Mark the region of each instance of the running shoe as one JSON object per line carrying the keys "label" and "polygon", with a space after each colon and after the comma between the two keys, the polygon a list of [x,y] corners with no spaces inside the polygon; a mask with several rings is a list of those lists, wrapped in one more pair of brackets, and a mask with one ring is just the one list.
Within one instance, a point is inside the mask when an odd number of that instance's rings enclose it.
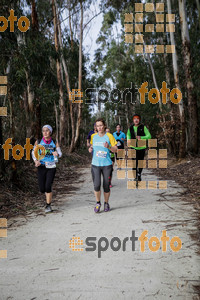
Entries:
{"label": "running shoe", "polygon": [[96,203],[96,205],[94,209],[95,214],[96,213],[100,212],[101,203]]}
{"label": "running shoe", "polygon": [[51,204],[47,204],[45,208],[45,213],[47,213],[52,212]]}
{"label": "running shoe", "polygon": [[111,183],[109,186],[111,189],[113,187]]}
{"label": "running shoe", "polygon": [[105,202],[104,205],[104,212],[106,212],[110,211],[110,208],[109,203]]}

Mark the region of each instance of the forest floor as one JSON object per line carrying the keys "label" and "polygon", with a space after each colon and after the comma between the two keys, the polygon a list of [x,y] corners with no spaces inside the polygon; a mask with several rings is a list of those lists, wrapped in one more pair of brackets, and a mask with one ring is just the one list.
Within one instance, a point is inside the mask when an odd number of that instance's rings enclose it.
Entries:
{"label": "forest floor", "polygon": [[[184,187],[184,191],[181,196],[181,199],[187,203],[191,203],[196,210],[198,215],[196,226],[197,224],[197,230],[193,237],[197,242],[200,247],[200,156],[192,157],[188,156],[187,158],[177,160],[173,158],[168,158],[168,165],[167,169],[156,169],[154,172],[155,174],[163,179],[169,180],[167,179],[174,180],[178,184],[183,187]],[[200,249],[199,252],[200,255]]]}
{"label": "forest floor", "polygon": [[[97,299],[135,299],[164,300],[169,299],[192,300],[200,300],[198,288],[200,274],[199,263],[200,265],[199,247],[192,237],[196,234],[198,214],[194,204],[189,201],[183,201],[182,196],[186,189],[167,176],[168,186],[166,190],[145,190],[141,189],[133,190],[127,189],[127,179],[119,180],[114,170],[113,185],[110,202],[111,211],[107,213],[103,212],[95,215],[93,210],[95,202],[89,164],[78,169],[70,183],[65,179],[55,182],[55,189],[63,186],[62,195],[60,190],[55,197],[52,205],[54,212],[50,214],[44,214],[43,208],[40,213],[32,211],[29,215],[9,218],[8,223],[8,237],[1,240],[1,249],[7,249],[8,257],[0,260],[0,266],[2,273],[0,283],[2,300],[13,300]],[[182,248],[177,252],[171,251],[169,241],[167,245],[167,251],[163,253],[161,243],[157,252],[150,251],[148,247],[148,241],[145,242],[145,252],[140,252],[140,242],[136,240],[134,252],[130,239],[133,230],[138,238],[144,230],[148,230],[147,237],[157,236],[160,240],[162,230],[166,230],[170,240],[176,235],[182,240]],[[113,237],[118,237],[122,244],[125,238],[129,236],[124,252],[121,248],[114,252],[110,242]],[[74,237],[80,237],[84,244],[77,247],[83,247],[83,252],[75,251],[69,247],[69,242]],[[95,242],[96,251],[86,251],[86,237],[92,237],[96,238]],[[147,168],[143,173],[143,180],[158,180],[158,176]],[[108,248],[105,252],[105,242],[100,240],[102,237],[108,241]]]}
{"label": "forest floor", "polygon": [[[39,214],[43,214],[45,203],[45,196],[40,194],[38,187],[37,174],[37,169],[32,161],[20,161],[17,166],[19,168],[18,172],[18,176],[13,182],[6,179],[4,181],[0,181],[0,217],[6,218],[8,219],[12,217],[19,216],[23,216],[26,220],[28,215],[32,214],[34,212]],[[79,171],[78,171],[80,167],[90,164],[90,156],[86,149],[82,151],[76,152],[70,154],[67,149],[63,149],[62,163],[57,166],[56,176],[54,182],[54,197],[57,197],[57,195],[65,194],[71,191],[70,184],[74,182],[78,179],[80,175]],[[72,190],[76,190],[75,185]]]}

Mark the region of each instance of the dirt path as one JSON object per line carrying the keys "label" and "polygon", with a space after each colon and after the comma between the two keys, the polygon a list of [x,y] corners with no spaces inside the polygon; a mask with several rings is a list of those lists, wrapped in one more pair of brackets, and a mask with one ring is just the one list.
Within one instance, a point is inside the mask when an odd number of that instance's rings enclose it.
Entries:
{"label": "dirt path", "polygon": [[[193,287],[198,284],[200,273],[200,260],[197,254],[197,245],[190,235],[196,230],[195,223],[195,210],[189,205],[179,199],[179,193],[184,191],[172,181],[168,181],[168,190],[127,190],[126,185],[126,180],[117,180],[115,171],[110,204],[112,209],[109,213],[102,212],[96,216],[93,211],[94,203],[93,189],[90,168],[80,170],[85,183],[79,183],[79,189],[72,196],[66,196],[62,205],[54,206],[55,212],[46,216],[41,215],[32,217],[27,223],[17,228],[13,226],[8,230],[8,238],[1,238],[1,249],[7,249],[9,258],[0,260],[1,275],[0,280],[0,300],[7,300],[13,299],[17,300],[100,299],[134,299],[139,300],[147,299],[151,300],[156,299],[162,300],[169,299],[182,300],[199,299]],[[161,246],[157,252],[151,252],[148,248],[148,240],[145,245],[145,252],[140,252],[140,241],[135,241],[135,251],[132,251],[132,243],[129,238],[126,244],[126,251],[113,251],[110,246],[110,242],[113,237],[119,237],[122,242],[125,237],[131,237],[133,229],[138,238],[144,230],[148,230],[148,239],[152,236],[156,236],[160,239],[163,230],[167,230],[167,235],[171,238],[178,235],[182,242],[182,249],[178,252],[172,252],[168,241],[167,252],[162,252]],[[101,237],[107,238],[109,246],[107,251],[85,251],[87,247],[85,241],[87,237],[97,237],[95,244],[99,250],[98,244]],[[73,251],[69,247],[69,240],[73,237],[80,237],[83,241],[83,252]],[[144,180],[157,180],[156,176],[146,170],[143,177]],[[102,249],[106,243],[101,242]],[[116,242],[112,247],[118,247]],[[7,223],[13,223],[12,219]],[[98,253],[102,256],[98,259]]]}

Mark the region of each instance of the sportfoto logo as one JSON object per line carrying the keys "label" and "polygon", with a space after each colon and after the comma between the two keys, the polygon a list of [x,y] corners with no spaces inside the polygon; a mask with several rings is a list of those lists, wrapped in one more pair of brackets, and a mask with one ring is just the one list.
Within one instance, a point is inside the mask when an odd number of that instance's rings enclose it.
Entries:
{"label": "sportfoto logo", "polygon": [[111,90],[105,88],[101,89],[93,88],[87,88],[84,93],[78,89],[73,91],[69,96],[69,100],[73,103],[83,103],[83,99],[87,105],[91,105],[89,104],[104,103],[110,101],[116,104],[117,103],[122,102],[122,104],[126,104],[126,97],[129,95],[131,99],[130,100],[131,104],[136,103],[137,93],[139,93],[140,101],[141,105],[146,103],[145,98],[145,94],[148,94],[148,99],[151,104],[156,104],[161,100],[163,105],[167,104],[167,99],[168,93],[170,99],[173,104],[179,104],[182,99],[182,93],[178,88],[174,88],[171,90],[167,87],[167,83],[163,80],[160,92],[157,88],[153,88],[148,91],[148,82],[143,82],[140,88],[135,88],[131,82],[131,88],[127,88],[122,91],[116,88]]}
{"label": "sportfoto logo", "polygon": [[[182,247],[182,243],[181,239],[177,236],[172,237],[171,241],[165,229],[162,231],[162,235],[160,239],[156,236],[152,236],[149,240],[147,236],[148,234],[148,230],[144,230],[139,237],[135,236],[135,232],[133,229],[131,237],[126,237],[122,240],[118,237],[113,237],[110,241],[106,237],[102,237],[97,240],[97,237],[86,237],[85,243],[87,246],[84,251],[90,251],[92,252],[97,251],[98,255],[98,258],[102,258],[101,257],[102,252],[108,251],[109,245],[112,250],[116,252],[121,251],[126,252],[127,241],[131,241],[132,251],[135,251],[135,245],[136,241],[140,240],[140,251],[145,253],[145,246],[147,246],[149,251],[156,252],[160,249],[160,245],[162,244],[162,252],[167,252],[167,242],[170,240],[170,247],[173,252],[178,252]],[[84,250],[84,248],[80,248],[80,246],[83,246],[83,240],[80,239],[80,237],[73,237],[69,242],[69,247],[73,251],[77,251],[79,252]],[[78,248],[75,247],[78,246]]]}
{"label": "sportfoto logo", "polygon": [[[8,21],[10,22],[10,32],[14,32],[14,22],[17,21],[17,17],[14,15],[14,11],[12,8],[10,11],[10,17],[9,15],[8,20],[3,16],[0,16],[0,32],[5,32],[7,30],[8,26]],[[21,32],[25,32],[29,29],[30,25],[30,22],[28,18],[24,16],[21,16],[18,20],[17,24],[18,28]]]}
{"label": "sportfoto logo", "polygon": [[[23,148],[22,146],[18,144],[13,147],[12,146],[12,138],[8,138],[2,146],[2,147],[4,151],[4,158],[5,160],[9,160],[10,156],[9,154],[9,150],[13,151],[12,152],[12,157],[16,160],[21,160],[24,156],[25,149],[26,151],[26,160],[30,160],[30,154],[31,150],[35,147],[31,144],[30,143],[30,138],[28,138],[26,139],[26,143]],[[42,160],[48,152],[46,151],[49,151],[45,149],[46,144],[45,146],[39,144],[38,146],[37,144],[34,150],[34,154],[37,160]]]}

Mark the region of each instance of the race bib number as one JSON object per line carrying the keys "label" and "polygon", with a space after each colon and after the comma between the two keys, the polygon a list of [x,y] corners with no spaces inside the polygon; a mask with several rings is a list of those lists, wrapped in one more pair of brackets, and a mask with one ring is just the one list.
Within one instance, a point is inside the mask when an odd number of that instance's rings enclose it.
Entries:
{"label": "race bib number", "polygon": [[107,152],[103,151],[97,151],[96,156],[102,158],[106,158],[107,154]]}
{"label": "race bib number", "polygon": [[121,142],[119,140],[117,143],[117,146],[121,146]]}
{"label": "race bib number", "polygon": [[56,164],[53,162],[45,162],[45,167],[48,168],[56,168]]}

